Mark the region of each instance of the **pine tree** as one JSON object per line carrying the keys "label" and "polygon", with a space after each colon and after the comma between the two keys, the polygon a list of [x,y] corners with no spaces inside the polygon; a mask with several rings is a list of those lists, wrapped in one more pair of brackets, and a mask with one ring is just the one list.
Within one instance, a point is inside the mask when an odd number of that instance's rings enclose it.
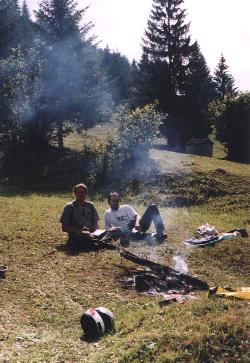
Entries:
{"label": "pine tree", "polygon": [[233,76],[230,74],[228,65],[226,64],[226,60],[222,53],[219,62],[215,71],[214,80],[215,81],[217,97],[222,100],[226,95],[233,95],[237,93],[237,89],[235,86],[235,82]]}
{"label": "pine tree", "polygon": [[167,63],[160,60],[150,61],[149,56],[145,53],[143,53],[140,61],[137,66],[137,70],[138,74],[135,74],[136,78],[136,82],[135,86],[136,90],[135,100],[134,98],[135,105],[140,106],[150,103],[154,102],[156,100],[158,101],[161,109],[165,111],[168,110],[169,112],[170,103],[170,99],[174,100],[173,99],[173,94],[171,94],[169,85],[170,83],[170,79]]}
{"label": "pine tree", "polygon": [[165,66],[169,81],[168,87],[173,96],[182,93],[183,81],[184,83],[187,62],[190,52],[189,24],[185,24],[185,11],[182,7],[184,0],[153,0],[153,7],[149,18],[148,25],[143,42],[143,52],[148,55],[149,61],[158,62],[162,62]]}
{"label": "pine tree", "polygon": [[109,81],[109,85],[114,103],[117,105],[124,101],[128,99],[129,95],[130,68],[129,60],[124,56],[123,56],[118,52],[111,51],[107,46],[103,51],[103,56],[102,65],[107,74]]}
{"label": "pine tree", "polygon": [[26,1],[24,0],[21,8],[20,27],[21,38],[20,40],[21,46],[23,50],[26,49],[26,50],[32,47],[33,45],[34,40],[35,36],[33,23],[31,19],[29,10]]}
{"label": "pine tree", "polygon": [[184,0],[153,0],[153,4],[147,27],[143,41],[143,55],[138,66],[142,74],[140,86],[138,92],[138,98],[143,98],[152,101],[153,97],[159,101],[159,109],[167,113],[168,117],[161,131],[167,136],[169,146],[172,144],[179,144],[183,142],[185,126],[185,84],[187,80],[188,66],[189,59],[192,48],[190,44],[189,23],[185,23],[185,11],[182,7]]}
{"label": "pine tree", "polygon": [[17,0],[0,0],[0,58],[7,58],[10,53],[11,48],[16,48],[20,41],[20,11],[19,6]]}
{"label": "pine tree", "polygon": [[207,137],[210,131],[211,131],[209,126],[208,107],[209,102],[214,98],[215,88],[210,72],[205,59],[200,50],[197,40],[192,46],[192,51],[189,58],[188,68],[188,72],[185,87],[185,95],[187,126],[186,124],[187,130],[186,139],[193,137]]}
{"label": "pine tree", "polygon": [[86,35],[91,27],[91,23],[87,23],[86,25],[80,27],[80,22],[86,11],[88,7],[81,9],[82,10],[77,9],[77,3],[73,0],[42,0],[40,4],[40,8],[36,13],[37,24],[41,32],[43,38],[46,40],[47,44],[54,45],[56,42],[70,40],[72,48],[81,44],[83,39]]}
{"label": "pine tree", "polygon": [[57,139],[59,148],[63,149],[63,137],[67,131],[65,124],[70,121],[79,119],[80,106],[82,87],[81,89],[83,66],[82,68],[83,47],[89,45],[92,39],[88,38],[88,33],[92,26],[90,22],[80,27],[80,22],[88,7],[81,10],[77,9],[77,3],[73,0],[42,0],[40,7],[36,14],[37,19],[36,24],[40,32],[41,39],[44,44],[44,55],[47,60],[48,66],[46,77],[47,81],[47,92],[50,103],[50,107],[47,111],[51,118],[51,123],[54,123],[57,135]]}

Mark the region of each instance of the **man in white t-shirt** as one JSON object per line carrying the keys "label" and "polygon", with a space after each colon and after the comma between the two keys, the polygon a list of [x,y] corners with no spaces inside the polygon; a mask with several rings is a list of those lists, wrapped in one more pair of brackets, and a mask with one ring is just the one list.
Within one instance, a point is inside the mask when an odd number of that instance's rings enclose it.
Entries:
{"label": "man in white t-shirt", "polygon": [[155,224],[156,232],[155,238],[160,242],[167,238],[164,225],[159,211],[156,205],[152,204],[148,206],[142,217],[129,205],[125,204],[120,206],[120,198],[118,193],[113,192],[108,195],[108,203],[111,207],[106,211],[104,216],[105,220],[105,227],[108,231],[113,232],[120,230],[120,241],[123,246],[128,245],[132,229],[135,229],[139,234],[140,232],[143,239],[143,234],[148,230],[152,222]]}

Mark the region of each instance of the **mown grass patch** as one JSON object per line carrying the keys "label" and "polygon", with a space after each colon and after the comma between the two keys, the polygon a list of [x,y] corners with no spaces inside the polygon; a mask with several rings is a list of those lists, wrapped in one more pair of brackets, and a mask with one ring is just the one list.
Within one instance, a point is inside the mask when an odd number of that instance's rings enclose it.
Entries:
{"label": "mown grass patch", "polygon": [[[135,265],[121,258],[117,252],[107,251],[91,252],[73,256],[62,251],[61,247],[67,240],[61,231],[58,220],[64,204],[72,198],[70,193],[46,194],[6,192],[3,187],[0,199],[0,263],[9,266],[5,279],[0,280],[0,361],[15,362],[86,362],[99,363],[152,362],[156,363],[177,362],[249,362],[249,302],[208,298],[206,294],[197,294],[197,300],[183,304],[172,304],[161,308],[158,303],[163,298],[143,295],[133,290],[124,289],[122,282],[126,269]],[[143,257],[174,267],[173,257],[179,255],[186,259],[190,273],[208,282],[210,286],[216,285],[236,287],[249,286],[249,238],[223,241],[211,248],[190,249],[183,242],[194,235],[197,226],[207,222],[215,226],[220,233],[236,228],[250,229],[249,208],[249,166],[225,161],[155,150],[151,153],[159,167],[155,174],[153,170],[140,179],[133,178],[133,172],[122,186],[123,174],[118,176],[118,184],[102,186],[92,197],[101,216],[107,207],[106,194],[113,188],[121,191],[125,202],[129,202],[142,214],[147,203],[152,202],[159,204],[163,218],[168,228],[168,242],[156,247],[147,246],[142,243],[132,243],[129,250]],[[81,315],[88,307],[104,305],[115,313],[117,333],[105,336],[99,341],[91,344],[81,340],[82,332],[79,321]],[[51,183],[65,186],[65,174],[69,186],[81,177],[81,171],[78,167],[78,157],[76,152],[75,161],[62,159],[54,168]],[[132,171],[124,168],[125,175]]]}
{"label": "mown grass patch", "polygon": [[243,164],[214,158],[199,156],[184,154],[162,150],[152,149],[150,154],[153,159],[158,163],[162,173],[168,173],[170,172],[180,174],[188,174],[193,171],[201,171],[205,172],[212,171],[218,169],[222,172],[243,176],[244,175],[248,177],[250,176],[250,164]]}
{"label": "mown grass patch", "polygon": [[89,145],[89,144],[97,142],[102,143],[106,143],[109,136],[111,137],[115,135],[116,134],[118,125],[111,121],[105,123],[96,125],[82,132],[74,132],[66,137],[65,136],[64,143],[65,147],[78,151],[82,151],[84,145]]}
{"label": "mown grass patch", "polygon": [[[198,294],[197,300],[183,304],[174,304],[161,308],[158,303],[163,298],[143,295],[133,290],[124,289],[121,279],[124,275],[124,269],[135,265],[121,258],[117,252],[104,250],[96,252],[91,252],[73,256],[61,251],[59,247],[67,241],[60,229],[58,220],[64,204],[72,198],[70,193],[49,195],[35,194],[20,195],[11,193],[0,197],[1,218],[0,223],[0,263],[9,266],[5,279],[0,280],[0,318],[1,322],[0,337],[0,360],[14,362],[131,362],[211,362],[232,361],[248,362],[247,351],[247,337],[249,329],[249,306],[248,302],[206,298],[206,294]],[[184,243],[185,239],[193,235],[197,226],[206,222],[214,224],[220,232],[237,227],[249,228],[249,221],[244,209],[236,208],[235,214],[226,208],[214,210],[213,205],[180,208],[160,207],[168,228],[169,241],[156,248],[134,243],[130,246],[131,252],[174,267],[173,256],[177,254],[185,257],[191,273],[212,285],[216,284],[234,287],[249,285],[249,238],[224,241],[212,248],[190,250]],[[81,340],[82,332],[79,321],[81,315],[87,308],[100,305],[105,306],[114,312],[116,319],[116,333],[104,337],[96,343],[87,343]],[[101,217],[107,207],[106,201],[95,200],[96,205]],[[145,207],[132,201],[138,212],[142,213]]]}

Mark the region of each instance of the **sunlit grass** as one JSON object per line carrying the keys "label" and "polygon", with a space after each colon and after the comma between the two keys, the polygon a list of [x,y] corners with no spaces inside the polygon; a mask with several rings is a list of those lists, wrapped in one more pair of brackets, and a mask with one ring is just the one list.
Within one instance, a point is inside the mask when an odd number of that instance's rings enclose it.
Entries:
{"label": "sunlit grass", "polygon": [[74,132],[68,136],[64,139],[64,146],[73,150],[81,151],[82,150],[84,145],[94,143],[92,142],[106,143],[107,140],[110,135],[110,137],[114,135],[115,135],[117,129],[117,125],[112,122],[108,122],[106,123],[100,124],[81,132],[82,133]]}
{"label": "sunlit grass", "polygon": [[[59,219],[63,206],[72,199],[72,193],[35,194],[20,194],[7,191],[2,187],[0,198],[0,264],[9,266],[5,279],[0,280],[0,362],[70,362],[107,363],[228,362],[249,362],[249,302],[208,298],[207,293],[197,293],[197,299],[183,304],[174,303],[161,308],[158,303],[163,298],[140,294],[135,291],[123,288],[122,279],[127,268],[137,266],[121,258],[118,252],[106,250],[71,256],[59,249],[68,239],[61,231]],[[249,203],[249,186],[250,166],[217,159],[187,155],[160,150],[152,150],[151,155],[159,166],[159,181],[153,173],[148,181],[145,176],[139,181],[130,180],[121,187],[124,202],[129,202],[141,215],[149,202],[158,202],[168,233],[168,240],[164,244],[154,247],[139,243],[132,243],[130,247],[131,252],[174,268],[173,256],[180,255],[186,259],[190,274],[199,277],[211,286],[215,285],[237,287],[250,285],[250,275],[249,237],[223,241],[213,247],[200,249],[193,249],[184,244],[185,240],[193,236],[197,227],[205,223],[213,224],[220,233],[236,228],[245,228],[250,232]],[[79,318],[88,307],[105,306],[114,312],[116,323],[116,334],[106,335],[96,343],[87,343],[81,340],[82,333]],[[65,139],[65,145],[80,152],[85,144],[96,142],[105,142],[108,135],[115,133],[115,126],[106,124],[89,130],[86,134],[73,134]],[[100,226],[104,228],[103,215],[108,206],[104,197],[111,186],[104,185],[89,197],[95,204],[100,216]],[[184,207],[172,207],[171,201],[183,200],[184,196],[191,205]],[[68,170],[60,170],[60,175],[63,179]]]}
{"label": "sunlit grass", "polygon": [[[123,267],[135,266],[119,256],[116,251],[101,251],[71,256],[55,249],[66,241],[58,222],[63,205],[73,197],[69,193],[58,195],[25,195],[1,196],[0,201],[1,214],[0,227],[0,262],[7,265],[9,269],[5,279],[1,281],[0,317],[1,321],[0,338],[0,360],[14,362],[132,362],[165,362],[176,361],[189,362],[191,356],[194,362],[227,361],[227,356],[233,354],[240,362],[247,362],[247,335],[249,320],[249,304],[244,301],[213,300],[202,294],[197,300],[183,305],[175,304],[160,308],[157,302],[163,298],[146,296],[131,290],[124,290],[120,280],[124,273]],[[217,284],[235,287],[249,285],[249,256],[248,252],[249,238],[224,241],[213,248],[188,250],[183,240],[193,235],[197,226],[205,222],[213,223],[220,232],[236,227],[250,228],[244,210],[236,208],[235,213],[227,210],[214,211],[213,205],[184,208],[160,208],[168,229],[169,239],[167,243],[154,248],[140,244],[131,244],[131,251],[168,265],[174,266],[172,258],[175,254],[186,254],[190,273],[203,279],[211,285]],[[90,344],[80,340],[82,333],[79,321],[80,316],[88,307],[104,305],[115,313],[117,333],[103,337],[97,344]],[[102,228],[104,211],[108,207],[106,202],[95,201],[96,206],[100,214]],[[144,211],[144,206],[133,204],[140,214]]]}

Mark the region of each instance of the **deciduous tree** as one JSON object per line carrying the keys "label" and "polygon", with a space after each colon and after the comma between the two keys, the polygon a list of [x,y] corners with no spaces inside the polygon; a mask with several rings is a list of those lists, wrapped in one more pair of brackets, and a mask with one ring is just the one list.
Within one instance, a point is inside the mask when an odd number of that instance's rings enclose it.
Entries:
{"label": "deciduous tree", "polygon": [[37,149],[42,144],[48,144],[51,137],[51,129],[50,125],[47,121],[45,109],[46,109],[47,100],[45,99],[44,86],[42,79],[42,74],[45,67],[39,53],[36,49],[32,48],[23,53],[20,47],[13,50],[8,58],[0,61],[0,72],[2,75],[0,85],[0,110],[1,116],[0,131],[1,139],[5,140],[10,145],[26,143],[33,144]]}

